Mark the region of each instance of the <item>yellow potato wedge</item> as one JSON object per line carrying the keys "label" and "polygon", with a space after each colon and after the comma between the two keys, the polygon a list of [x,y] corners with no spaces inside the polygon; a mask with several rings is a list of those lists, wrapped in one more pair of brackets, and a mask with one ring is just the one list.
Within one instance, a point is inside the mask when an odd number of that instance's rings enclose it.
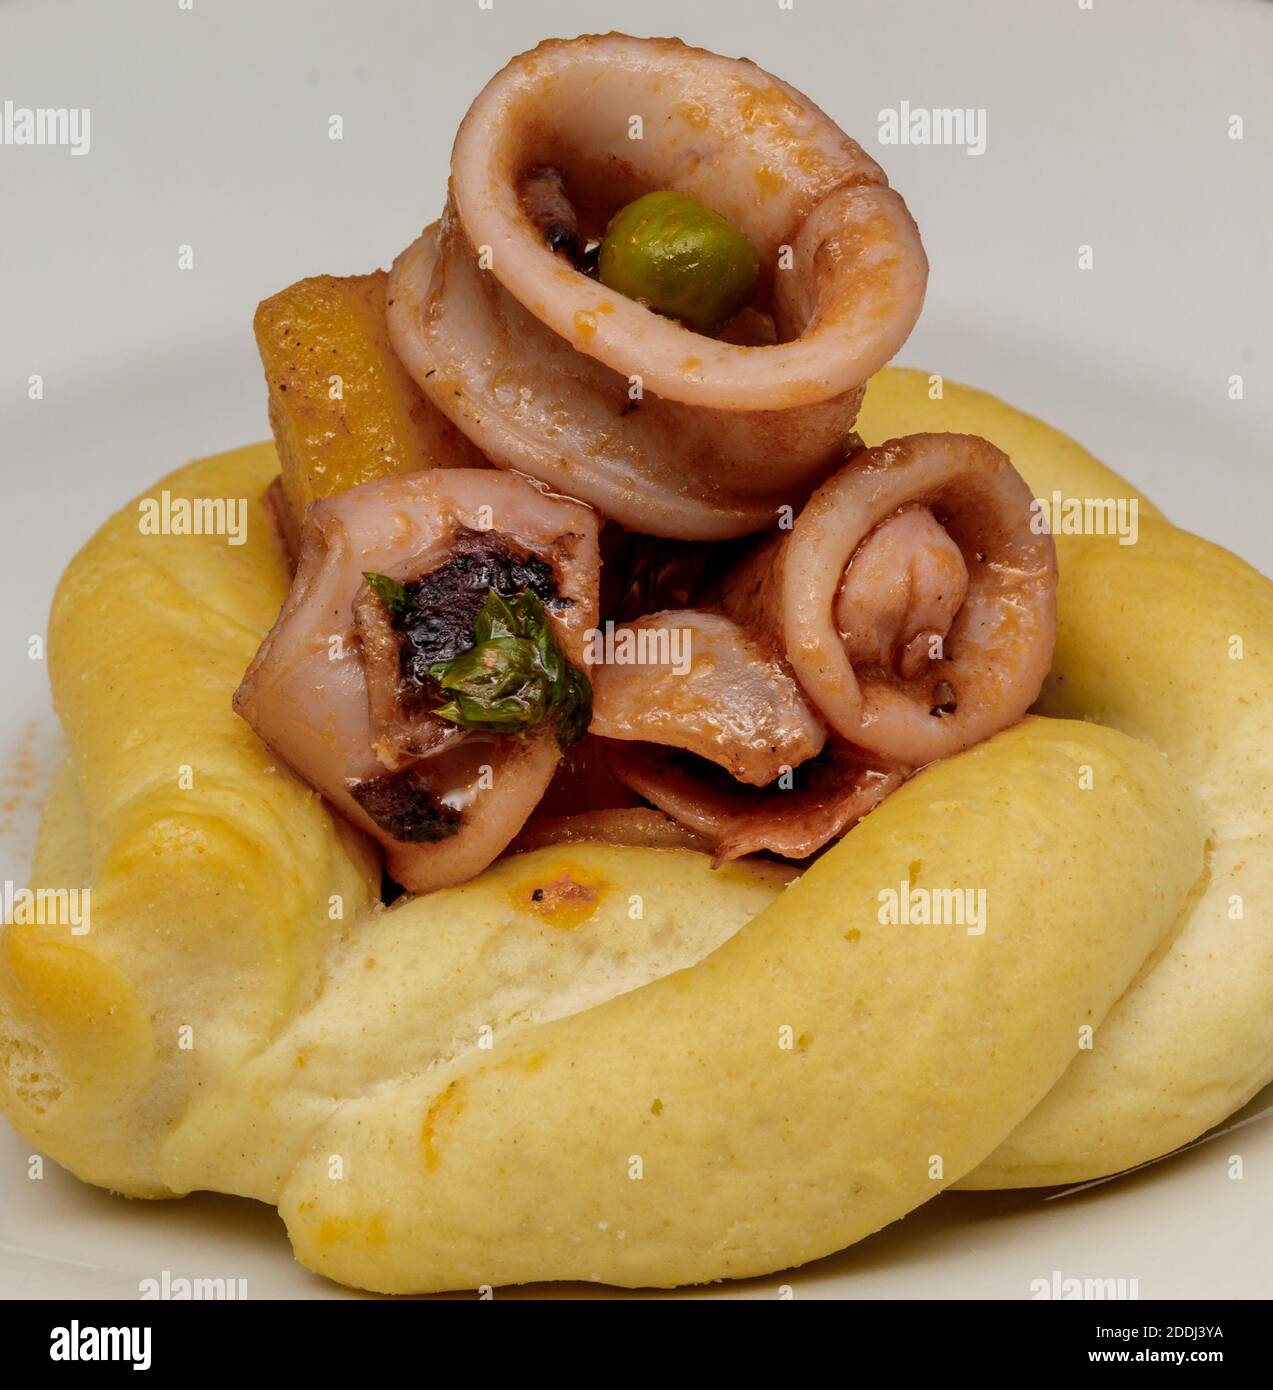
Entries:
{"label": "yellow potato wedge", "polygon": [[283,525],[290,535],[311,502],[386,475],[434,467],[484,467],[484,458],[424,396],[399,361],[390,344],[385,324],[386,273],[346,277],[318,276],[302,280],[260,303],[253,324],[269,390],[269,417],[281,465],[286,508]]}

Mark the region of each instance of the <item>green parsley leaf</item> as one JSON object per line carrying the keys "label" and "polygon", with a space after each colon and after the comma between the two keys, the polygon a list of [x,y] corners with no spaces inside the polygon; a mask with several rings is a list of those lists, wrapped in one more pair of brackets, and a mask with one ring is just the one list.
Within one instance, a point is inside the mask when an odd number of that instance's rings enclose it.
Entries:
{"label": "green parsley leaf", "polygon": [[464,727],[492,732],[521,734],[550,720],[563,750],[583,736],[591,717],[591,686],[585,674],[566,661],[540,600],[529,590],[507,600],[492,589],[474,624],[475,645],[453,658],[430,666],[430,675],[451,699],[433,712]]}
{"label": "green parsley leaf", "polygon": [[397,581],[385,575],[373,572],[363,572],[363,576],[379,597],[391,618],[399,618],[405,615],[414,605],[404,586]]}

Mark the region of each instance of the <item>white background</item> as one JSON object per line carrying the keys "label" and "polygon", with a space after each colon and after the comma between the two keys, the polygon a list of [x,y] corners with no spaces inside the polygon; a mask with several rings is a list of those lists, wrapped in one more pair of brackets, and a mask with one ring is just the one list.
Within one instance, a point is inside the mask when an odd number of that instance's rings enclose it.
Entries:
{"label": "white background", "polygon": [[[547,36],[613,29],[671,35],[762,63],[808,93],[883,164],[918,219],[933,269],[924,317],[899,359],[990,390],[1064,428],[1150,494],[1173,518],[1272,571],[1273,255],[1273,5],[1242,0],[1020,0],[797,0],[788,12],[775,0],[528,0],[328,3],[199,0],[185,13],[174,0],[0,2],[0,103],[92,108],[91,153],[0,146],[0,879],[24,880],[37,809],[59,749],[42,664],[26,659],[64,562],[111,511],[182,460],[266,435],[265,394],[249,324],[257,301],[303,275],[384,266],[441,208],[451,136],[473,95],[504,60]],[[1019,1296],[1049,1272],[1141,1276],[1141,1294],[1273,1294],[1268,1226],[1273,1138],[1256,1124],[1243,1134],[1249,1181],[1224,1180],[1225,1140],[1136,1178],[1043,1207],[1035,1196],[946,1198],[854,1251],[817,1267],[797,1286],[804,1292]],[[253,1291],[335,1292],[291,1266],[275,1216],[223,1198],[129,1210],[55,1175],[44,1208],[14,1178],[26,1150],[0,1126],[0,1290],[127,1291],[174,1248],[186,1251],[186,1274],[251,1273]],[[988,149],[878,146],[878,112],[906,100],[913,106],[986,108]],[[30,374],[44,375],[44,401],[26,399]],[[177,270],[180,244],[194,246],[194,270]],[[330,115],[344,117],[344,141],[328,140]],[[1246,399],[1229,400],[1230,375],[1243,375]],[[1094,247],[1094,269],[1077,269],[1081,244]],[[1245,139],[1228,138],[1233,114],[1244,117]],[[739,1291],[770,1294],[775,1279]]]}

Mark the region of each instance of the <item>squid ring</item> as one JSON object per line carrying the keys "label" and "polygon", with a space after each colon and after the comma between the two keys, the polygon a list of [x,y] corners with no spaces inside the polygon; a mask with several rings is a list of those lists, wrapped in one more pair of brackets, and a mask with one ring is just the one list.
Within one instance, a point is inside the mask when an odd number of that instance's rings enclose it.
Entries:
{"label": "squid ring", "polygon": [[[1019,719],[1038,696],[1051,661],[1055,637],[1056,559],[1051,536],[1032,529],[1032,494],[1005,454],[982,439],[961,435],[921,434],[893,441],[859,455],[816,493],[788,531],[777,533],[727,576],[722,588],[724,606],[747,627],[769,630],[807,696],[840,737],[878,755],[917,767],[961,751]],[[940,517],[949,559],[924,533],[939,531],[930,518],[918,522],[918,535],[960,599],[948,630],[925,634],[941,639],[923,669],[914,674],[915,637],[905,644],[898,670],[856,666],[844,628],[866,629],[871,607],[883,597],[873,582],[855,588],[856,573],[885,527],[927,512]],[[945,594],[933,594],[929,606],[949,612]],[[914,545],[909,534],[899,544]]]}
{"label": "squid ring", "polygon": [[[464,881],[481,871],[516,836],[551,780],[560,753],[548,729],[537,729],[524,740],[470,732],[401,703],[398,637],[368,627],[368,610],[384,611],[378,601],[365,602],[367,568],[405,582],[426,574],[439,577],[467,558],[510,554],[539,561],[562,606],[551,619],[570,657],[577,659],[584,634],[595,622],[598,569],[595,516],[586,507],[544,495],[521,479],[489,470],[448,469],[385,477],[311,506],[302,527],[300,563],[291,593],[235,695],[235,707],[260,737],[353,823],[383,843],[389,870],[404,887],[418,893]],[[470,645],[472,615],[455,589],[441,591],[447,619],[439,635],[448,652]]]}
{"label": "squid ring", "polygon": [[[453,153],[451,191],[443,218],[397,260],[390,279],[388,321],[395,349],[426,395],[493,460],[591,503],[629,528],[666,536],[712,539],[745,534],[772,523],[776,507],[805,495],[840,459],[869,378],[906,340],[922,306],[928,266],[914,221],[880,168],[808,98],[746,60],[726,59],[675,42],[610,35],[547,43],[513,60],[478,96],[459,131]],[[600,233],[612,211],[650,189],[670,189],[698,198],[747,233],[761,257],[763,306],[772,316],[778,342],[753,346],[704,337],[575,271],[547,245],[518,192],[527,174],[548,164],[563,171],[581,227]]]}

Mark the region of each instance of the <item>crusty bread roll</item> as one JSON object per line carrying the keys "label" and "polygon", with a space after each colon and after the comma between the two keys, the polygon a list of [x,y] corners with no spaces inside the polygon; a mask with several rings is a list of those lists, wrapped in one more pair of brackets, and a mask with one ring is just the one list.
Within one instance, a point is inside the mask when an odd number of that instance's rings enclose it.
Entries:
{"label": "crusty bread roll", "polygon": [[[230,695],[287,591],[286,565],[259,498],[278,465],[266,444],[190,465],[155,486],[179,495],[251,498],[249,538],[139,537],[135,505],[111,519],[67,570],[49,628],[53,691],[72,751],[48,806],[33,878],[37,886],[91,885],[92,930],[75,937],[63,926],[10,926],[0,941],[0,1105],[25,1138],[87,1180],[138,1197],[212,1188],[278,1204],[301,1261],[341,1282],[396,1293],[553,1278],[662,1286],[768,1272],[836,1251],[950,1185],[1015,1185],[1088,1176],[1159,1154],[1223,1117],[1268,1078],[1273,1058],[1266,783],[1273,760],[1261,683],[1272,661],[1273,588],[1237,559],[1171,528],[1142,502],[1139,545],[1059,536],[1061,635],[1047,713],[920,773],[795,882],[748,860],[713,871],[695,851],[567,845],[506,858],[469,885],[381,908],[377,859],[230,712]],[[860,427],[868,441],[933,428],[979,433],[1008,452],[1037,493],[1129,497],[1131,489],[1067,439],[986,397],[948,385],[936,402],[917,373],[886,371],[873,381]],[[882,923],[879,895],[902,884],[985,891],[985,930]]]}

